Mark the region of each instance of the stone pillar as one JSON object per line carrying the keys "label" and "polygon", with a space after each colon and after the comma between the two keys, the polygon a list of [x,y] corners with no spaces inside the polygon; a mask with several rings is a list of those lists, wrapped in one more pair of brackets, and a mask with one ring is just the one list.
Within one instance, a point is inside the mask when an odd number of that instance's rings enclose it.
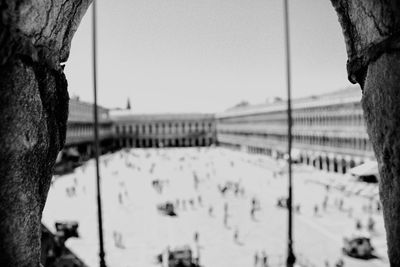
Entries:
{"label": "stone pillar", "polygon": [[387,236],[389,260],[391,266],[400,266],[400,130],[400,53],[399,49],[400,45],[400,5],[398,1],[388,1],[378,0],[374,1],[360,0],[331,0],[338,14],[345,38],[348,57],[347,66],[349,81],[360,84],[362,91],[362,104],[368,132],[378,163],[381,177],[380,186],[380,195],[383,206],[384,219]]}
{"label": "stone pillar", "polygon": [[68,58],[72,37],[89,4],[89,1],[59,1],[55,0],[33,1],[23,1],[1,0],[0,5],[0,121],[0,237],[0,266],[39,266],[40,256],[41,218],[43,208],[45,204],[55,161],[58,153],[63,147],[65,140],[69,98],[67,88],[67,84],[62,65]]}

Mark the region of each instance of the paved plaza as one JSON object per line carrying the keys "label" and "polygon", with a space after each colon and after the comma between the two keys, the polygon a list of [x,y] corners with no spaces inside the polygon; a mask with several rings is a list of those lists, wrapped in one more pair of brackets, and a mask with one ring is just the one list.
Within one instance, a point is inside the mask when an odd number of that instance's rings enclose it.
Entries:
{"label": "paved plaza", "polygon": [[[279,162],[265,156],[219,148],[170,148],[166,149],[139,149],[123,150],[101,157],[101,167],[105,248],[107,265],[113,267],[133,267],[160,266],[156,261],[156,255],[174,247],[188,245],[193,249],[195,256],[199,255],[203,267],[231,267],[262,266],[260,262],[255,266],[255,255],[266,255],[271,266],[280,266],[285,260],[287,232],[287,210],[276,206],[277,199],[287,195],[287,176],[284,162]],[[294,166],[294,204],[300,206],[294,217],[294,249],[299,262],[311,266],[332,266],[342,256],[346,267],[388,266],[382,214],[371,207],[376,201],[376,185],[367,185],[360,182],[351,182],[349,177],[315,170],[307,166]],[[69,174],[54,178],[43,215],[43,223],[54,231],[54,222],[58,220],[78,220],[80,238],[69,239],[66,245],[89,266],[98,266],[98,235],[94,164],[93,159]],[[360,220],[364,228],[370,216],[376,223],[371,240],[376,249],[376,259],[360,260],[343,256],[341,249],[343,236],[355,231],[356,220]],[[176,208],[177,217],[165,216],[156,207],[167,201],[172,202]],[[335,185],[346,185],[340,191]]]}

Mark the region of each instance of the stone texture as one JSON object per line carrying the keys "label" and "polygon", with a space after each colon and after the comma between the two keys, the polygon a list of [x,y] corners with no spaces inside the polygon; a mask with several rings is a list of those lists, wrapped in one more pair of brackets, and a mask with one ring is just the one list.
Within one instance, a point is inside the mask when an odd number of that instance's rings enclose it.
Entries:
{"label": "stone texture", "polygon": [[348,59],[347,68],[349,76],[349,80],[354,83],[359,83],[362,87],[369,62],[376,60],[382,53],[393,50],[398,50],[400,37],[400,2],[396,0],[330,0],[336,10],[342,27],[347,49]]}
{"label": "stone texture", "polygon": [[388,243],[388,250],[391,266],[400,266],[400,104],[400,93],[399,89],[400,81],[400,53],[394,53],[392,54],[384,54],[378,60],[370,63],[367,74],[362,102],[365,116],[368,127],[368,133],[373,143],[375,153],[378,161],[379,169],[382,178],[380,182],[380,196],[383,206],[385,226]]}
{"label": "stone texture", "polygon": [[73,34],[90,3],[88,0],[46,0],[42,1],[16,0],[0,0],[0,163],[0,266],[39,266],[40,256],[40,221],[51,179],[53,167],[57,154],[64,144],[68,111],[68,100],[67,83],[61,63],[67,60]]}
{"label": "stone texture", "polygon": [[379,0],[374,1],[364,0],[332,0],[333,5],[337,11],[345,39],[348,57],[347,68],[350,82],[360,83],[363,93],[362,104],[367,125],[368,134],[373,145],[378,164],[381,177],[380,186],[380,195],[383,206],[384,219],[387,237],[390,266],[400,266],[400,49],[400,2],[393,0]]}

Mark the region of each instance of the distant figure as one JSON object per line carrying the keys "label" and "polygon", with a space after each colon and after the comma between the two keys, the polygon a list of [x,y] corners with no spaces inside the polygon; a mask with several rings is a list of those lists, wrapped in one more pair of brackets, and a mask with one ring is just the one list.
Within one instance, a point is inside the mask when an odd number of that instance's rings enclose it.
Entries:
{"label": "distant figure", "polygon": [[235,183],[235,187],[234,192],[235,196],[237,197],[239,193],[240,187],[239,183]]}
{"label": "distant figure", "polygon": [[199,183],[200,182],[198,177],[196,173],[194,171],[193,175],[194,179],[194,189],[197,191]]}
{"label": "distant figure", "polygon": [[259,259],[258,253],[256,250],[254,257],[254,266],[257,267]]}
{"label": "distant figure", "polygon": [[336,261],[335,267],[344,267],[344,263],[343,259],[340,258],[337,262]]}
{"label": "distant figure", "polygon": [[225,196],[225,194],[228,188],[225,186],[218,185],[218,188],[221,193],[222,196]]}
{"label": "distant figure", "polygon": [[195,244],[196,243],[198,243],[199,237],[199,236],[198,232],[195,232],[194,237]]}
{"label": "distant figure", "polygon": [[255,218],[255,209],[256,208],[252,207],[250,212],[251,216],[251,219],[254,220]]}
{"label": "distant figure", "polygon": [[340,199],[339,202],[339,210],[343,210],[344,203],[343,199]]}
{"label": "distant figure", "polygon": [[268,258],[266,253],[264,252],[266,251],[262,251],[262,267],[267,267],[268,265]]}
{"label": "distant figure", "polygon": [[118,194],[119,204],[121,204],[122,206],[123,202],[123,197],[121,193]]}
{"label": "distant figure", "polygon": [[256,207],[256,205],[257,201],[255,197],[253,197],[252,200],[251,205],[252,203],[252,207]]}
{"label": "distant figure", "polygon": [[295,211],[298,213],[302,212],[301,211],[301,205],[299,204],[298,203],[295,207]]}
{"label": "distant figure", "polygon": [[327,210],[328,200],[328,196],[325,196],[325,197],[322,204],[324,212],[325,211]]}
{"label": "distant figure", "polygon": [[372,217],[369,217],[368,222],[368,230],[372,232],[373,231],[375,230],[375,222]]}
{"label": "distant figure", "polygon": [[208,210],[208,213],[211,218],[213,215],[213,208],[211,205]]}
{"label": "distant figure", "polygon": [[224,225],[227,226],[228,226],[228,205],[226,202],[224,205]]}
{"label": "distant figure", "polygon": [[202,206],[202,198],[199,194],[198,199],[199,206]]}
{"label": "distant figure", "polygon": [[317,204],[316,206],[315,204],[314,209],[314,216],[318,216],[319,209]]}
{"label": "distant figure", "polygon": [[238,243],[239,232],[237,228],[236,228],[234,232],[234,242]]}
{"label": "distant figure", "polygon": [[157,255],[156,258],[158,264],[163,264],[163,254],[161,253]]}
{"label": "distant figure", "polygon": [[381,204],[378,200],[377,202],[376,205],[377,203],[376,208],[377,212],[380,212],[381,210]]}
{"label": "distant figure", "polygon": [[115,247],[122,249],[126,248],[125,247],[123,244],[122,239],[122,234],[116,231],[113,231],[113,235]]}
{"label": "distant figure", "polygon": [[357,230],[361,230],[362,228],[362,224],[360,219],[357,219],[356,222],[356,228]]}
{"label": "distant figure", "polygon": [[194,206],[194,200],[193,199],[189,199],[189,204],[192,206]]}

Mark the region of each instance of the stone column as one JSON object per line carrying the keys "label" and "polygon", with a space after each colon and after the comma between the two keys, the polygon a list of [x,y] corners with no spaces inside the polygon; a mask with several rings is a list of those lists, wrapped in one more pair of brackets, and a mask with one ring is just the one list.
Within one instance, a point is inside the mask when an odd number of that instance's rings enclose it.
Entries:
{"label": "stone column", "polygon": [[72,37],[89,4],[88,0],[77,1],[55,0],[29,1],[0,0],[0,115],[0,220],[0,266],[39,266],[40,255],[41,217],[48,191],[57,154],[64,147],[69,98],[67,90],[67,82],[62,67],[68,56]]}
{"label": "stone column", "polygon": [[400,30],[400,2],[393,0],[386,1],[382,0],[331,0],[338,14],[343,31],[347,48],[348,60],[347,67],[349,80],[354,83],[359,83],[362,91],[362,103],[369,136],[373,146],[378,163],[381,177],[380,188],[380,195],[383,206],[384,219],[387,237],[389,258],[391,266],[400,266],[400,125]]}

